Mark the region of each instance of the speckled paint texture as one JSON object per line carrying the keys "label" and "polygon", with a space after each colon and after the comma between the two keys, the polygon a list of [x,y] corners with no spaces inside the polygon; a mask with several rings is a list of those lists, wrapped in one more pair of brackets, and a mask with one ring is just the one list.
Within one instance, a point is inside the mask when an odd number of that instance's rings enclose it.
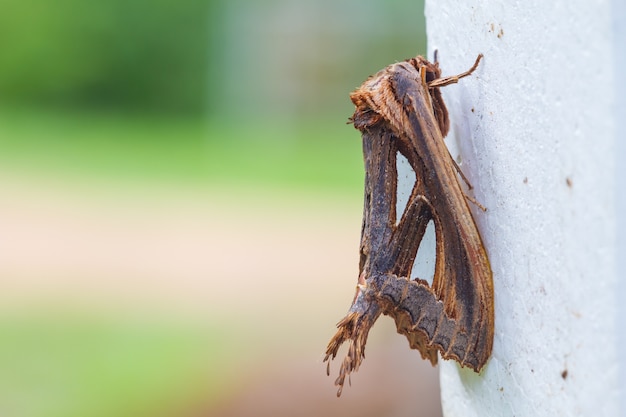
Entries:
{"label": "speckled paint texture", "polygon": [[470,66],[479,52],[486,56],[476,72],[458,84],[442,89],[453,122],[446,143],[474,187],[473,196],[488,209],[485,214],[474,208],[474,216],[489,254],[494,276],[496,322],[493,355],[480,375],[449,362],[440,362],[443,410],[446,416],[619,416],[616,291],[618,287],[616,268],[616,136],[614,44],[610,1],[468,1],[439,0],[426,2],[429,57],[437,48],[443,75],[457,74]]}

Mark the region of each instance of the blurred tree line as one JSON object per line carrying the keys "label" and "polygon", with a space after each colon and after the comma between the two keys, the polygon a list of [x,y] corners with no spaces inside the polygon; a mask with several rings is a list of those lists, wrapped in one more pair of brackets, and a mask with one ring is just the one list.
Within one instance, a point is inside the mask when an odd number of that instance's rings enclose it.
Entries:
{"label": "blurred tree line", "polygon": [[112,107],[124,110],[159,111],[193,113],[205,112],[207,103],[209,19],[213,2],[197,0],[2,0],[0,16],[0,102],[6,105],[35,105],[88,108]]}
{"label": "blurred tree line", "polygon": [[0,104],[67,108],[96,109],[182,114],[212,115],[240,120],[244,117],[295,119],[336,111],[345,119],[352,110],[347,94],[373,72],[392,62],[425,52],[423,0],[391,0],[384,2],[370,0],[318,1],[296,0],[113,0],[0,0]]}

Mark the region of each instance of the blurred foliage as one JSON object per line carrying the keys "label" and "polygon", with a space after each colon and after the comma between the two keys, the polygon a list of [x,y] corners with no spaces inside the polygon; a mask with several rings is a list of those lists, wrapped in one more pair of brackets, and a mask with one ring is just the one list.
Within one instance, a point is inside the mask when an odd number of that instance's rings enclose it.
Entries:
{"label": "blurred foliage", "polygon": [[426,51],[421,1],[396,0],[381,4],[357,0],[308,2],[301,0],[277,0],[261,3],[248,0],[56,0],[1,0],[0,22],[0,103],[86,109],[113,108],[124,111],[206,115],[209,111],[221,118],[241,119],[256,116],[261,119],[270,115],[278,120],[310,119],[339,110],[347,117],[350,107],[347,94],[369,74],[387,64]]}
{"label": "blurred foliage", "polygon": [[208,49],[210,2],[199,0],[55,0],[2,0],[0,18],[0,95],[3,104],[31,104],[76,107],[111,107],[132,110],[180,112],[200,112],[205,110],[207,98]]}
{"label": "blurred foliage", "polygon": [[220,27],[216,29],[211,48],[211,75],[218,81],[211,84],[211,112],[236,123],[249,123],[259,119],[272,119],[281,124],[323,119],[327,122],[339,114],[344,121],[354,109],[348,95],[371,74],[391,63],[427,52],[422,0],[392,0],[384,2],[357,0],[320,0],[313,2],[305,0],[276,0],[261,2],[246,0],[228,0],[219,3]]}
{"label": "blurred foliage", "polygon": [[426,51],[422,12],[423,1],[394,0],[384,4],[359,0],[308,2],[304,0],[276,0],[261,3],[248,0],[0,0],[0,155],[4,167],[17,167],[34,172],[60,168],[71,173],[108,173],[119,179],[144,178],[277,184],[361,189],[362,169],[358,133],[344,125],[353,110],[347,94],[369,75],[389,63]]}
{"label": "blurred foliage", "polygon": [[[112,180],[115,184],[136,181],[172,182],[177,184],[243,185],[256,188],[285,187],[284,198],[292,198],[292,190],[320,190],[330,196],[342,195],[362,199],[363,166],[359,133],[345,123],[353,109],[347,95],[369,75],[388,64],[426,51],[422,0],[363,1],[239,0],[0,0],[0,168],[26,176],[47,177],[52,173],[73,181]],[[33,417],[188,415],[174,412],[199,403],[207,405],[223,390],[225,367],[241,361],[241,352],[223,345],[230,338],[213,329],[85,319],[41,317],[32,319],[0,319],[0,416]]]}
{"label": "blurred foliage", "polygon": [[132,115],[113,113],[74,112],[69,115],[65,112],[6,109],[0,113],[0,166],[23,175],[39,176],[52,174],[76,181],[110,180],[117,183],[170,183],[202,186],[219,184],[227,186],[272,187],[291,189],[338,191],[361,197],[363,172],[360,136],[351,126],[339,122],[334,126],[310,124],[298,125],[288,129],[269,125],[230,125],[193,118],[156,118],[152,115]]}
{"label": "blurred foliage", "polygon": [[174,324],[153,321],[121,319],[46,314],[47,318],[35,315],[0,319],[0,415],[5,416],[23,417],[145,416],[187,415],[191,407],[205,407],[215,401],[230,385],[225,360],[233,362],[233,346],[226,346],[224,341],[231,340],[223,329],[206,325]]}

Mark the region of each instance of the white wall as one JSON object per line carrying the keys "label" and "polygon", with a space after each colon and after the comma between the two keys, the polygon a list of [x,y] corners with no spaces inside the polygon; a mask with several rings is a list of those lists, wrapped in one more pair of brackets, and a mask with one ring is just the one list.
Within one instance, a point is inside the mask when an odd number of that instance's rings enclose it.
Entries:
{"label": "white wall", "polygon": [[[453,123],[448,140],[454,156],[461,155],[463,169],[475,188],[475,198],[489,209],[486,213],[473,210],[491,260],[494,276],[496,325],[493,356],[480,376],[451,362],[441,362],[442,405],[446,416],[618,416],[616,305],[613,298],[617,288],[616,259],[616,131],[614,99],[615,81],[611,4],[607,1],[556,0],[552,1],[473,1],[427,0],[426,9],[429,55],[437,48],[444,76],[467,70],[479,52],[486,55],[475,75],[443,90]],[[624,120],[618,124],[624,138]],[[620,173],[625,171],[622,157]]]}
{"label": "white wall", "polygon": [[614,34],[613,45],[613,63],[615,78],[614,90],[615,104],[613,115],[616,121],[616,132],[615,137],[617,151],[615,155],[615,161],[617,169],[616,175],[617,215],[617,276],[619,280],[618,292],[616,298],[618,302],[618,325],[616,329],[618,333],[618,353],[620,360],[620,382],[621,416],[626,417],[626,379],[624,369],[626,358],[626,80],[624,76],[626,72],[626,4],[623,0],[613,0],[612,4],[613,30]]}

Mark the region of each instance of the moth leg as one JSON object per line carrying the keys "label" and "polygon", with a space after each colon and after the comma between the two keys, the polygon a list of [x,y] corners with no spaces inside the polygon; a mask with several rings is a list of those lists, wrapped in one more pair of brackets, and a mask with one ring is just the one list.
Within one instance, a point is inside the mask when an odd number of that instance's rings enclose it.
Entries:
{"label": "moth leg", "polygon": [[[453,158],[451,156],[451,159],[455,168],[461,177],[467,185],[470,191],[473,187],[467,178],[466,178],[461,169]],[[488,211],[485,207],[472,197],[464,193],[463,193],[466,199],[477,206],[479,208],[484,212]]]}
{"label": "moth leg", "polygon": [[481,211],[486,212],[487,210],[487,208],[485,207],[472,197],[464,193],[465,198],[469,201],[477,206]]}
{"label": "moth leg", "polygon": [[[450,159],[452,162],[456,170],[463,180],[467,185],[470,191],[473,187],[467,178],[464,174],[460,167],[452,157],[450,154]],[[488,210],[476,200],[472,197],[464,193],[463,193],[466,199],[477,206],[479,208],[484,212]]]}
{"label": "moth leg", "polygon": [[451,159],[456,170],[466,184],[470,190],[474,188],[473,187],[472,185],[466,177],[461,169],[457,163],[451,155],[450,154],[450,159]]}
{"label": "moth leg", "polygon": [[433,80],[428,84],[429,88],[441,87],[456,83],[462,78],[468,76],[474,72],[483,56],[482,54],[479,54],[475,62],[472,67],[468,70],[460,74],[453,76],[445,77]]}

